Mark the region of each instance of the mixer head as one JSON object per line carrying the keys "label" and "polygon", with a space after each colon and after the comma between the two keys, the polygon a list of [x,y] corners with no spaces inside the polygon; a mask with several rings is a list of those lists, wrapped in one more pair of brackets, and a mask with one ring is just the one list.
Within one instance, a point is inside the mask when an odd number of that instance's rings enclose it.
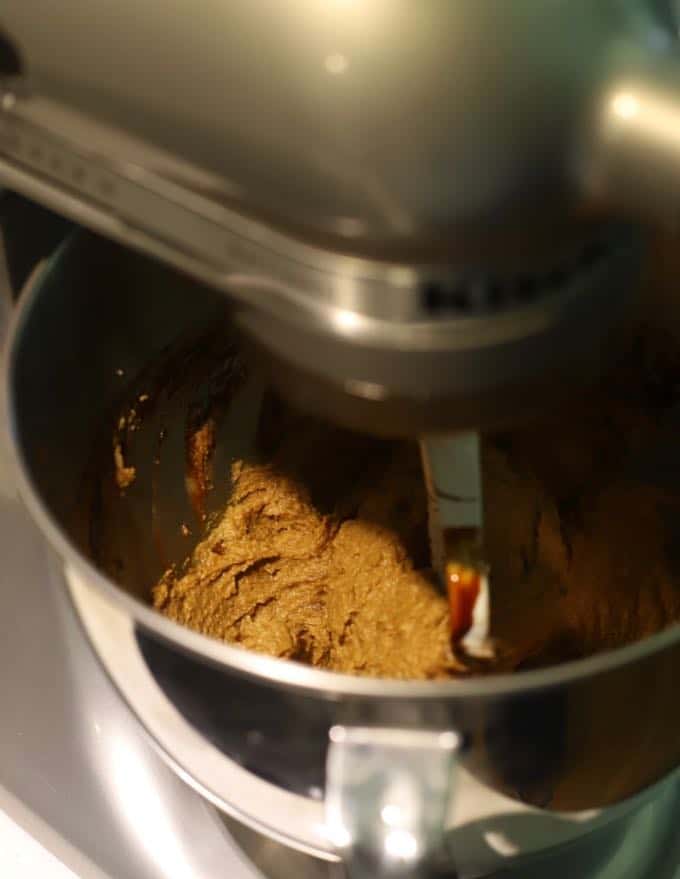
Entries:
{"label": "mixer head", "polygon": [[639,264],[640,216],[673,216],[680,177],[680,93],[672,3],[644,0],[422,0],[281,0],[184,1],[169,9],[163,0],[124,0],[93,13],[82,0],[64,0],[39,11],[25,0],[4,0],[0,20],[0,181],[111,237],[156,255],[231,295],[236,319],[270,368],[270,375],[294,401],[356,427],[386,433],[496,426],[556,400],[576,383],[594,377],[606,361],[615,328],[623,322]]}

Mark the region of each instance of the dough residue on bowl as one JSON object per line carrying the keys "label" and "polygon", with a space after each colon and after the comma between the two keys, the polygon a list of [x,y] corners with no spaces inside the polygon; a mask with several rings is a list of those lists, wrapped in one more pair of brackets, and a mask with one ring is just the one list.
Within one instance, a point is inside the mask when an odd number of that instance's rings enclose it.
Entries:
{"label": "dough residue on bowl", "polygon": [[[153,605],[170,618],[208,635],[258,651],[338,671],[394,678],[442,678],[474,671],[453,655],[450,642],[447,600],[435,582],[429,567],[425,498],[416,443],[375,441],[290,413],[277,421],[265,460],[235,462],[231,470],[232,490],[227,506],[184,565],[170,569],[153,589]],[[499,646],[497,661],[481,670],[506,670],[546,665],[628,643],[660,630],[680,616],[680,466],[676,480],[653,472],[662,448],[672,444],[680,422],[675,414],[676,391],[680,386],[680,367],[674,348],[643,335],[605,386],[550,421],[484,440],[485,549],[491,564],[493,634]]]}

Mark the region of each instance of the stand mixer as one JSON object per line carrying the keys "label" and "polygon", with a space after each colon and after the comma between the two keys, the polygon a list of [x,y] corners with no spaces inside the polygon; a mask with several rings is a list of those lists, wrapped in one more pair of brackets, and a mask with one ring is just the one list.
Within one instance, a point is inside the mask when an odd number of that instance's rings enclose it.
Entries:
{"label": "stand mixer", "polygon": [[238,321],[277,364],[273,374],[295,400],[351,425],[391,433],[494,425],[525,413],[537,394],[555,393],[570,372],[589,374],[620,307],[614,274],[628,272],[632,230],[626,223],[623,205],[673,217],[676,171],[673,35],[657,4],[517,1],[510,14],[501,2],[429,2],[421,7],[381,0],[297,0],[287,3],[180,4],[171,16],[160,2],[105,8],[86,16],[78,2],[61,3],[58,12],[11,0],[4,6],[1,107],[2,178],[6,184],[90,227],[161,258],[230,294]]}
{"label": "stand mixer", "polygon": [[[675,18],[670,3],[514,0],[511,11],[502,1],[308,0],[187,4],[123,3],[86,11],[74,0],[47,7],[7,0],[0,15],[0,182],[103,235],[155,257],[230,298],[233,319],[284,394],[296,404],[354,428],[396,436],[501,427],[554,405],[604,368],[626,319],[648,221],[675,222],[680,84]],[[124,619],[87,607],[82,570],[67,572],[71,594],[90,638],[112,677],[163,750],[174,756],[181,738],[190,751],[188,734],[175,729],[173,745],[122,681],[125,674],[142,691],[143,666],[121,668],[101,620],[124,641]],[[356,806],[341,755],[358,761],[366,741],[336,732],[331,789]],[[383,687],[392,702],[371,716],[382,728],[424,726],[403,707],[416,691]],[[358,875],[371,874],[382,851],[370,822],[351,829],[369,863],[348,859]],[[462,738],[421,742],[445,775]],[[667,757],[625,791],[598,807],[629,797],[676,765]],[[418,745],[388,735],[376,746],[392,765]],[[209,792],[207,768],[178,762],[207,796],[223,805],[225,797]],[[14,354],[14,400],[35,363]],[[149,666],[172,667],[160,641],[141,650]],[[286,676],[254,658],[240,661],[242,673]],[[25,496],[39,483],[37,456],[29,449]],[[449,731],[451,717],[428,710],[424,727]],[[162,624],[135,610],[137,623],[163,636]],[[61,548],[48,517],[29,502],[34,514]],[[187,636],[183,645],[207,658],[211,649]],[[54,519],[56,502],[48,487],[42,496]],[[52,281],[52,306],[57,312],[58,286]],[[468,721],[454,713],[455,733]],[[58,342],[48,348],[59,364]],[[399,870],[381,859],[381,871]],[[121,294],[121,313],[132,304]]]}

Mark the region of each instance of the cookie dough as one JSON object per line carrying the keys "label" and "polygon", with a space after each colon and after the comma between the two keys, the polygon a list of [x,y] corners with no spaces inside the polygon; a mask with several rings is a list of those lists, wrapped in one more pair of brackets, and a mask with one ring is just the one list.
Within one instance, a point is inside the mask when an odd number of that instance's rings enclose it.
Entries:
{"label": "cookie dough", "polygon": [[[205,634],[258,651],[337,671],[393,678],[441,678],[473,672],[454,656],[450,644],[447,602],[429,571],[425,498],[416,444],[385,442],[359,436],[279,410],[268,430],[264,415],[265,460],[235,462],[229,504],[184,565],[169,570],[153,590],[154,605],[167,616]],[[680,387],[680,366],[673,347],[643,335],[604,387],[548,422],[484,440],[485,549],[491,565],[493,634],[499,647],[496,663],[473,671],[508,670],[546,665],[628,643],[659,630],[680,617],[680,467],[673,483],[676,390]]]}

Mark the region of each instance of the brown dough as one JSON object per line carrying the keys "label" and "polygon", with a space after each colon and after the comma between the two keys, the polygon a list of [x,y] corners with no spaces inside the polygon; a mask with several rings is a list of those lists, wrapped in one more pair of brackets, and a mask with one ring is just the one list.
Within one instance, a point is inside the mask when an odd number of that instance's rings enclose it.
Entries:
{"label": "brown dough", "polygon": [[[447,602],[428,571],[425,500],[416,445],[367,439],[278,410],[274,430],[269,429],[269,464],[235,463],[232,474],[233,492],[225,511],[181,571],[169,571],[153,591],[154,606],[173,619],[206,634],[255,650],[339,671],[397,678],[440,678],[471,671],[454,658],[449,642]],[[485,441],[484,455],[486,553],[491,563],[493,634],[500,648],[496,664],[481,671],[545,665],[627,643],[662,628],[680,616],[680,553],[672,551],[680,532],[680,477],[675,487],[644,470],[679,428],[673,409],[680,370],[676,353],[656,338],[651,346],[644,335],[605,387],[553,421]]]}
{"label": "brown dough", "polygon": [[[317,511],[301,481],[272,467],[240,463],[233,465],[233,493],[223,517],[196,550],[185,575],[177,578],[170,572],[154,590],[154,603],[167,615],[199,631],[259,651],[304,661],[333,670],[403,678],[444,676],[456,667],[449,643],[447,603],[426,573],[415,570],[405,548],[415,506],[418,510],[416,525],[422,524],[425,509],[420,482],[410,486],[407,473],[401,486],[397,475],[402,455],[399,448],[383,479],[361,496],[355,517],[344,519]],[[401,498],[402,536],[385,522],[395,512],[391,500],[415,487],[415,496]],[[391,482],[391,492],[382,490],[384,481]]]}

